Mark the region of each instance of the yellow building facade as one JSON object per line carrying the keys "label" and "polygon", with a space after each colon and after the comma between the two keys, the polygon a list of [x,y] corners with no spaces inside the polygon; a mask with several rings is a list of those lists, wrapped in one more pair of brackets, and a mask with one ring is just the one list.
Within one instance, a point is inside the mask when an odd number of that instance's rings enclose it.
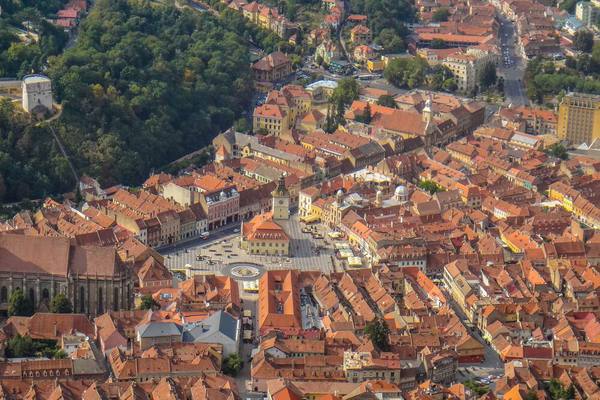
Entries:
{"label": "yellow building facade", "polygon": [[600,96],[578,93],[570,93],[565,95],[559,107],[557,133],[560,138],[568,141],[573,144],[578,144],[585,143],[589,145],[596,139],[600,137]]}

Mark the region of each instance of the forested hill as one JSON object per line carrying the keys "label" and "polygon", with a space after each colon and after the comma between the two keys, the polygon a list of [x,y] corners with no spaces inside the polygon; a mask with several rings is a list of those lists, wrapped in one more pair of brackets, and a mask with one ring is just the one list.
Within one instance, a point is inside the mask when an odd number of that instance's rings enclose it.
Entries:
{"label": "forested hill", "polygon": [[48,73],[53,80],[56,99],[64,105],[63,114],[56,124],[57,131],[80,170],[99,178],[103,184],[123,183],[134,184],[144,179],[151,168],[163,165],[190,151],[209,143],[215,134],[229,126],[250,100],[252,85],[247,47],[238,35],[221,27],[213,17],[141,0],[98,0],[82,25],[76,45],[58,57],[50,59]]}

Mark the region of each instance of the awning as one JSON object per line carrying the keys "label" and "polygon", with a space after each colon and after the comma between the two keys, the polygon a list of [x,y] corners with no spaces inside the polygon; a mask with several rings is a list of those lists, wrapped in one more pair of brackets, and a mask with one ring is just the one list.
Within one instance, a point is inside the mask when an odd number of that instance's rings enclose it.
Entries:
{"label": "awning", "polygon": [[312,214],[304,217],[302,217],[300,219],[301,221],[306,223],[310,223],[320,221],[320,217],[318,215]]}

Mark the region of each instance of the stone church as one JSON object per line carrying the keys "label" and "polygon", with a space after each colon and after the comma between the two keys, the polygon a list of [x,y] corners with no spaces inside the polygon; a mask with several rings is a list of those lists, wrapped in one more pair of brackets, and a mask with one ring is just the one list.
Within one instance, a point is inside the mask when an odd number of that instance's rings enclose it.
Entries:
{"label": "stone church", "polygon": [[71,300],[74,312],[87,314],[91,316],[99,315],[110,310],[127,310],[133,308],[133,290],[135,277],[130,268],[123,264],[113,247],[85,246],[77,245],[67,238],[55,237],[30,236],[15,234],[0,234],[0,310],[5,311],[8,307],[8,300],[15,289],[21,288],[26,296],[33,302],[36,311],[46,311],[53,297],[62,292]]}

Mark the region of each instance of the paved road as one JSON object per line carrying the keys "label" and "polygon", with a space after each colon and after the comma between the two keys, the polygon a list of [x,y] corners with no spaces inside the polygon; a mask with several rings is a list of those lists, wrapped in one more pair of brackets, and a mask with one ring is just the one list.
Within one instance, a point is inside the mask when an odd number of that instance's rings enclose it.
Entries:
{"label": "paved road", "polygon": [[[501,16],[500,20],[502,24],[499,31],[500,36],[501,50],[502,53],[500,66],[498,71],[499,75],[503,76],[504,80],[505,103],[515,105],[528,105],[529,103],[523,84],[523,78],[526,66],[526,60],[523,59],[517,50],[515,45],[516,35],[516,29],[513,22]],[[508,61],[505,61],[505,56]]]}

